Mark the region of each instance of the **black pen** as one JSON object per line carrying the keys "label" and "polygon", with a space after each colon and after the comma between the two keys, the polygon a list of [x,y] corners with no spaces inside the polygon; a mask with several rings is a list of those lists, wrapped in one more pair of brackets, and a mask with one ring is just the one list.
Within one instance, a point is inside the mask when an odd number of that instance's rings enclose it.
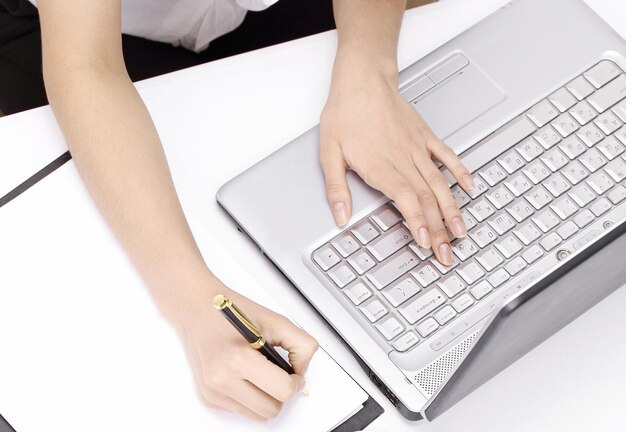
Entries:
{"label": "black pen", "polygon": [[[246,340],[251,347],[263,354],[266,358],[289,374],[294,374],[295,372],[292,367],[275,349],[272,345],[266,343],[266,340],[258,329],[233,302],[224,296],[220,294],[214,297],[213,302],[214,307],[222,312],[224,316],[239,332]],[[308,396],[308,391],[305,387],[302,392]]]}

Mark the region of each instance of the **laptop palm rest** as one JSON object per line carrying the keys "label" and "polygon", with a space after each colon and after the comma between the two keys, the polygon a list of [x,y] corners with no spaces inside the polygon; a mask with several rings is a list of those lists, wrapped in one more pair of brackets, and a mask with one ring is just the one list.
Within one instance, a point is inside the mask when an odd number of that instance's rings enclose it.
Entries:
{"label": "laptop palm rest", "polygon": [[494,82],[472,63],[465,67],[434,88],[423,96],[411,101],[412,105],[422,116],[434,132],[440,139],[444,140],[505,99],[506,95]]}

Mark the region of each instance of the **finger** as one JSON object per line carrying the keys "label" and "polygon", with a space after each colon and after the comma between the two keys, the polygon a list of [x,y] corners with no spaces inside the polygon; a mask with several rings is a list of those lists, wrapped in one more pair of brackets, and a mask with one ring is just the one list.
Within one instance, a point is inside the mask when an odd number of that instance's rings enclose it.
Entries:
{"label": "finger", "polygon": [[409,166],[408,164],[402,168],[402,172],[406,179],[411,185],[422,209],[426,220],[430,237],[431,246],[438,260],[445,265],[452,265],[453,262],[452,253],[447,232],[443,223],[442,217],[436,197],[434,193],[430,188],[415,165]]}
{"label": "finger", "polygon": [[246,380],[233,378],[229,385],[224,390],[224,395],[229,397],[258,415],[265,419],[276,418],[282,407],[282,403],[269,395],[248,381]]}
{"label": "finger", "polygon": [[460,211],[447,182],[439,170],[425,151],[416,150],[413,155],[414,163],[436,198],[440,210],[447,224],[451,231],[458,239],[467,236],[467,230]]}
{"label": "finger", "polygon": [[[428,227],[428,222],[426,218],[422,207],[417,197],[415,189],[395,167],[391,166],[381,171],[381,177],[385,180],[375,187],[392,199],[399,210],[402,214],[413,237],[420,247],[428,249],[431,247],[431,239]],[[416,171],[415,166],[412,171]]]}
{"label": "finger", "polygon": [[329,138],[322,137],[320,144],[320,161],[325,180],[327,199],[337,226],[341,227],[346,225],[351,215],[352,200],[346,176],[346,164],[339,143]]}
{"label": "finger", "polygon": [[288,357],[290,363],[297,374],[304,376],[312,358],[319,346],[316,340],[304,331],[285,318],[281,317],[275,328],[264,328],[264,332],[267,342],[274,346],[278,345],[288,351]]}
{"label": "finger", "polygon": [[261,358],[254,360],[254,367],[246,368],[241,376],[263,391],[279,401],[286,402],[296,395],[304,386],[304,379],[301,375],[295,374],[290,375],[280,368],[263,357],[259,352],[254,353]]}
{"label": "finger", "polygon": [[428,147],[434,157],[442,163],[451,173],[454,177],[465,190],[472,190],[474,187],[474,181],[471,175],[460,159],[452,149],[433,135],[431,135],[428,140]]}

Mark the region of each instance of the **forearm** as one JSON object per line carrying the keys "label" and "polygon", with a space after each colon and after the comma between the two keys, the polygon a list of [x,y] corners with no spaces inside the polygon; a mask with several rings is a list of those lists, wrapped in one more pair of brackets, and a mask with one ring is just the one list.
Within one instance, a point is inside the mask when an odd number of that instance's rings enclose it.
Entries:
{"label": "forearm", "polygon": [[395,82],[397,78],[397,47],[400,28],[403,14],[406,4],[406,0],[334,0],[334,12],[338,33],[338,47],[334,74],[341,73],[341,68],[348,66],[353,69],[381,73],[385,78]]}
{"label": "forearm", "polygon": [[94,201],[138,270],[166,315],[171,318],[177,315],[185,300],[201,292],[203,285],[208,288],[211,277],[197,248],[180,206],[158,135],[145,106],[125,73],[97,66],[79,68],[56,68],[54,73],[46,73],[46,83],[50,102],[66,138],[77,167]]}

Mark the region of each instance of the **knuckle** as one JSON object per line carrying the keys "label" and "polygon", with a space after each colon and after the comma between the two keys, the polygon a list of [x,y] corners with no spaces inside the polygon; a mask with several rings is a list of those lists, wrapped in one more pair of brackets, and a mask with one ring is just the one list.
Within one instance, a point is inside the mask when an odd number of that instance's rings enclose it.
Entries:
{"label": "knuckle", "polygon": [[443,225],[440,225],[436,227],[431,227],[431,236],[435,241],[437,243],[442,243],[447,242],[448,238],[447,232]]}
{"label": "knuckle", "polygon": [[436,199],[432,191],[428,190],[423,190],[419,192],[418,193],[418,199],[423,206],[427,207],[436,205],[437,203]]}
{"label": "knuckle", "polygon": [[282,403],[278,402],[279,403],[271,403],[266,409],[266,411],[264,416],[268,419],[272,419],[277,417],[280,412],[282,408]]}
{"label": "knuckle", "polygon": [[204,379],[204,383],[208,389],[214,389],[219,390],[225,388],[227,380],[227,374],[222,372],[214,371],[210,373],[205,375]]}
{"label": "knuckle", "polygon": [[335,180],[327,180],[326,185],[326,190],[329,195],[334,195],[342,193],[345,189],[343,183],[340,182]]}
{"label": "knuckle", "polygon": [[283,384],[277,394],[277,399],[282,402],[285,402],[291,399],[295,394],[295,389],[291,382],[290,382]]}
{"label": "knuckle", "polygon": [[448,184],[441,173],[437,171],[430,175],[428,182],[430,186],[434,189],[443,188],[448,188]]}

